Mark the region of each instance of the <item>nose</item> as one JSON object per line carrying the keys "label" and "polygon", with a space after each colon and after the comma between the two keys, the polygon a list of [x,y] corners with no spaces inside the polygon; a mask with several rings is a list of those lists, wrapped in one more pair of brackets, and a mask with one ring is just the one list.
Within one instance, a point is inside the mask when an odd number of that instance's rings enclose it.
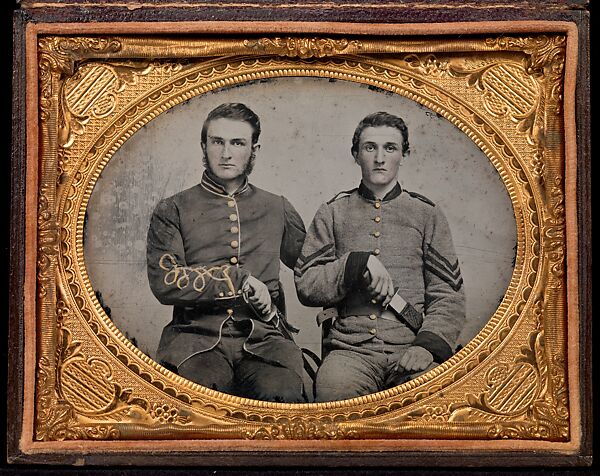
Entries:
{"label": "nose", "polygon": [[223,146],[222,153],[221,155],[223,159],[230,159],[231,157],[231,148],[229,143],[227,142],[225,142]]}
{"label": "nose", "polygon": [[376,152],[375,158],[375,162],[380,164],[384,162],[385,160],[385,152],[383,148],[378,148]]}

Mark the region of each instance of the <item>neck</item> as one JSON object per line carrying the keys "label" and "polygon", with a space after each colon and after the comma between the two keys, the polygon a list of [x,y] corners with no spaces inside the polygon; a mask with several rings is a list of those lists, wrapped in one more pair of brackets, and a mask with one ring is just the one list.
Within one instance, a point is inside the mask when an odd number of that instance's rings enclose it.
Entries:
{"label": "neck", "polygon": [[365,181],[364,183],[367,188],[371,191],[376,198],[381,200],[396,186],[397,180],[395,180],[385,185],[373,184]]}
{"label": "neck", "polygon": [[238,177],[238,178],[226,181],[218,180],[218,182],[230,196],[232,194],[235,192],[243,185],[245,178],[244,176],[243,176]]}
{"label": "neck", "polygon": [[244,183],[246,178],[243,174],[233,179],[228,180],[224,180],[217,177],[207,168],[206,171],[211,180],[215,182],[220,185],[224,189],[226,193],[230,195],[239,189]]}

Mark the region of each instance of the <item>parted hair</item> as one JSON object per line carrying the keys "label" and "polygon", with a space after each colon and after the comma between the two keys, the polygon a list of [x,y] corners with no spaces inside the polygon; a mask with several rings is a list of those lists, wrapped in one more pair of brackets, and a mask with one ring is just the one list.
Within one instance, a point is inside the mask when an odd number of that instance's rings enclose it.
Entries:
{"label": "parted hair", "polygon": [[403,119],[398,116],[393,115],[386,112],[377,112],[369,115],[362,119],[355,130],[352,140],[352,146],[351,151],[353,156],[357,155],[361,135],[364,129],[371,127],[392,127],[397,129],[401,132],[403,140],[402,145],[402,151],[403,155],[407,155],[409,152],[408,129]]}
{"label": "parted hair", "polygon": [[208,125],[212,121],[223,118],[245,122],[247,122],[253,128],[252,139],[252,145],[257,143],[261,130],[259,117],[249,108],[245,105],[241,103],[224,103],[212,110],[208,115],[203,125],[201,132],[201,143],[206,146]]}

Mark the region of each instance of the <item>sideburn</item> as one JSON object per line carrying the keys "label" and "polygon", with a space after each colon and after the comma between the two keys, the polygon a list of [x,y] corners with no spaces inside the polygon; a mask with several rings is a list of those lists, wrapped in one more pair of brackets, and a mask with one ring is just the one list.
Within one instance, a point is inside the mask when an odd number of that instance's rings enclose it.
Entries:
{"label": "sideburn", "polygon": [[[252,172],[254,168],[256,157],[255,153],[253,152],[252,152],[249,159],[243,172],[244,175],[249,176]],[[202,160],[203,166],[212,173],[207,158],[206,152],[203,151],[203,155]]]}

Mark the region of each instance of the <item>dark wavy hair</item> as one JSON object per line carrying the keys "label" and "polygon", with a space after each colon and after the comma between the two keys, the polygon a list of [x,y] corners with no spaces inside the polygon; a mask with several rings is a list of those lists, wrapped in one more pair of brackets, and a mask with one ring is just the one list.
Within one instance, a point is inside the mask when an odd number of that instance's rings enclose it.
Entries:
{"label": "dark wavy hair", "polygon": [[223,118],[245,122],[247,122],[253,128],[252,139],[252,145],[257,143],[261,130],[260,122],[259,118],[252,110],[242,103],[224,103],[212,110],[208,115],[203,125],[201,132],[201,143],[206,146],[208,125],[212,121]]}
{"label": "dark wavy hair", "polygon": [[357,156],[358,152],[360,137],[364,129],[371,127],[382,127],[384,126],[396,128],[401,132],[403,140],[402,143],[402,151],[403,155],[407,155],[409,152],[408,129],[403,119],[397,116],[384,112],[377,112],[369,115],[362,119],[355,130],[352,140],[352,144],[351,151],[353,156]]}

